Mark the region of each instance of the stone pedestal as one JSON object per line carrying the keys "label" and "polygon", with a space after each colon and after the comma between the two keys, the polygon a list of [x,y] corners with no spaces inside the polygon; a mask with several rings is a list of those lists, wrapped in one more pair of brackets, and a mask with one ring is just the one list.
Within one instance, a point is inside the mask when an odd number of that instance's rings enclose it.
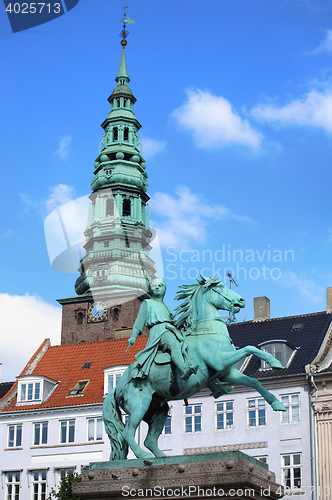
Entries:
{"label": "stone pedestal", "polygon": [[127,498],[154,499],[159,498],[189,498],[202,499],[207,497],[222,498],[226,500],[253,500],[280,499],[283,495],[283,487],[275,483],[275,474],[268,470],[267,465],[241,452],[237,451],[200,454],[183,456],[176,456],[146,460],[141,459],[91,463],[89,469],[82,474],[82,482],[73,484],[73,491],[74,495],[83,499],[96,500],[102,499],[123,500]]}

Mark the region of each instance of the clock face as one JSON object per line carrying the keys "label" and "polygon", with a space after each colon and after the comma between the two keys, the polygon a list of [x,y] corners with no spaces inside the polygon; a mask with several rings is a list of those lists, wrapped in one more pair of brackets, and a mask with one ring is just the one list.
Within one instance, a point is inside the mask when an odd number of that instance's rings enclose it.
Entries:
{"label": "clock face", "polygon": [[107,318],[107,304],[105,303],[100,302],[96,302],[89,305],[88,314],[88,322],[98,322],[105,321]]}

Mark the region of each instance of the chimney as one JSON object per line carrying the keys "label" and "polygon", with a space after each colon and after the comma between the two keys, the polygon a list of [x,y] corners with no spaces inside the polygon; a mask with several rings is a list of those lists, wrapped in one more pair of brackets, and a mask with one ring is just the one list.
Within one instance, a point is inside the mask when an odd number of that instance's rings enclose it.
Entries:
{"label": "chimney", "polygon": [[327,300],[326,311],[327,313],[331,313],[332,311],[332,287],[327,287],[326,290],[326,302]]}
{"label": "chimney", "polygon": [[[261,297],[258,297],[254,298],[254,316],[253,321],[256,322],[263,321],[269,319],[270,319],[270,300],[265,296]],[[331,301],[332,299],[332,292],[331,294]]]}

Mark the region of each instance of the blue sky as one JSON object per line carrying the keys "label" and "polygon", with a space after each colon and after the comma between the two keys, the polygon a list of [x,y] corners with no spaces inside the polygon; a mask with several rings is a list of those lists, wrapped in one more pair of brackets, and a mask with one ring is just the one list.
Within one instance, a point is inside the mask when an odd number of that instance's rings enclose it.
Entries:
{"label": "blue sky", "polygon": [[[169,306],[175,306],[172,300],[179,285],[191,282],[198,273],[224,275],[225,270],[233,268],[238,292],[247,299],[247,307],[237,315],[239,320],[253,319],[253,297],[265,295],[270,298],[272,318],[325,310],[325,288],[332,285],[331,160],[332,142],[332,6],[328,0],[303,1],[253,0],[191,2],[132,0],[126,14],[136,22],[130,27],[126,52],[130,86],[136,98],[135,113],[142,126],[141,135],[149,178],[150,214],[161,243]],[[61,310],[55,299],[73,295],[75,275],[55,272],[50,265],[44,237],[44,219],[55,205],[89,194],[94,162],[102,136],[101,125],[109,110],[107,99],[114,87],[121,54],[120,37],[123,2],[81,0],[76,7],[60,18],[36,28],[12,35],[3,5],[0,10],[2,115],[1,166],[3,188],[0,233],[2,262],[0,286],[2,380],[13,379],[44,338],[51,337],[53,343],[59,343]]]}

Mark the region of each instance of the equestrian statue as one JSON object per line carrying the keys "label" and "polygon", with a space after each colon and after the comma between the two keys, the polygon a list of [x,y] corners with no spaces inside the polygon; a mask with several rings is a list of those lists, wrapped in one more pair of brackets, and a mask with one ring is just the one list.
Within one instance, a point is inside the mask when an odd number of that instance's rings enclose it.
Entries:
{"label": "equestrian statue", "polygon": [[[122,376],[117,386],[106,396],[103,406],[103,419],[112,447],[110,460],[119,460],[127,458],[129,446],[138,458],[162,457],[166,456],[158,447],[158,439],[164,427],[169,411],[168,401],[184,399],[187,405],[187,399],[206,386],[211,390],[211,395],[217,398],[230,392],[234,387],[224,387],[223,382],[247,386],[257,390],[275,411],[286,411],[284,405],[257,380],[245,375],[236,369],[236,363],[249,355],[255,355],[267,362],[272,368],[283,369],[282,363],[269,353],[252,346],[236,349],[229,335],[225,320],[217,311],[222,309],[230,312],[233,317],[245,306],[245,299],[222,283],[218,277],[207,278],[203,276],[194,284],[181,286],[176,298],[183,302],[175,309],[176,319],[163,301],[166,290],[165,281],[156,278],[151,285],[151,298],[143,301],[128,341],[129,347],[133,345],[145,326],[149,329],[149,338],[145,348],[136,354],[136,361],[129,366]],[[135,431],[143,419],[148,425],[148,430],[144,445],[150,452],[145,451],[135,442]],[[129,417],[125,426],[122,421],[121,408]]]}

